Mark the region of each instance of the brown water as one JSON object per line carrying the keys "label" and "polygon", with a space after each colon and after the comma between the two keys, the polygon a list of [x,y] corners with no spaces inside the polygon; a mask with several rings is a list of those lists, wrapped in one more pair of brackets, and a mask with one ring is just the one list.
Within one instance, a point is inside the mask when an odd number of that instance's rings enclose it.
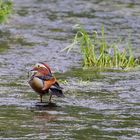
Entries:
{"label": "brown water", "polygon": [[[8,23],[0,26],[0,78],[0,140],[37,140],[39,139],[44,140],[48,139],[67,140],[140,140],[140,85],[140,75],[139,68],[130,71],[108,70],[100,72],[92,69],[90,70],[83,70],[79,68],[81,56],[76,52],[72,52],[68,54],[59,51],[70,43],[74,34],[72,28],[75,24],[80,23],[90,32],[93,30],[100,32],[101,25],[104,24],[108,39],[115,39],[119,37],[126,39],[130,33],[131,36],[132,47],[134,51],[134,55],[138,58],[140,51],[139,47],[140,41],[140,4],[139,0],[117,0],[114,2],[110,0],[91,0],[87,1],[83,0],[53,0],[49,1],[41,0],[14,0],[14,7],[15,11]],[[27,80],[28,80],[27,73],[30,68],[38,61],[46,61],[53,69],[56,73],[56,77],[62,81],[61,85],[64,87],[66,98],[53,98],[53,100],[59,107],[47,108],[36,108],[35,104],[39,101],[37,96],[28,85]],[[73,67],[77,67],[74,69],[70,69]],[[47,100],[46,96],[43,100]]]}

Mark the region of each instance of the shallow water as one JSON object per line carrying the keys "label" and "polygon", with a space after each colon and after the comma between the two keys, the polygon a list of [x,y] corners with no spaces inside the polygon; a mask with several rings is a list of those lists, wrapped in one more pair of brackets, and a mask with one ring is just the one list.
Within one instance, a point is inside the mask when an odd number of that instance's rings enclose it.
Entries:
{"label": "shallow water", "polygon": [[[49,1],[41,0],[25,0],[21,1],[15,0],[14,5],[15,12],[7,24],[0,27],[1,31],[0,34],[1,38],[0,49],[0,130],[0,139],[5,140],[34,139],[32,140],[45,139],[64,139],[73,140],[77,139],[82,140],[91,140],[95,139],[100,140],[140,140],[140,99],[139,95],[140,89],[140,75],[139,68],[130,71],[110,70],[105,70],[101,72],[94,69],[86,70],[79,69],[81,56],[76,52],[72,52],[68,54],[59,51],[70,43],[74,34],[72,28],[75,24],[80,23],[90,32],[94,30],[100,31],[101,25],[104,24],[108,40],[120,37],[127,39],[128,34],[131,33],[132,48],[133,48],[135,56],[138,57],[140,52],[139,46],[140,42],[139,38],[140,30],[140,8],[139,10],[140,2],[137,0],[133,1],[129,0],[117,0],[113,2],[110,0],[93,0],[86,1],[84,0],[64,0],[60,1],[56,0]],[[45,108],[38,108],[34,105],[38,102],[38,97],[28,85],[27,81],[28,79],[27,73],[34,63],[39,61],[47,61],[56,73],[56,77],[61,81],[61,84],[64,88],[66,98],[53,98],[53,100],[59,107]],[[46,101],[48,97],[44,97],[44,101]],[[71,67],[77,67],[74,69]]]}

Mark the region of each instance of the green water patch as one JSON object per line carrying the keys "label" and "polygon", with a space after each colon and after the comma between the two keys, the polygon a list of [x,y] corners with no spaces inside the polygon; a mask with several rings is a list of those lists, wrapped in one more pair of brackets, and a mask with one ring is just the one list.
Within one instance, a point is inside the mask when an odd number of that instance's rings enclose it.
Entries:
{"label": "green water patch", "polygon": [[92,68],[92,67],[90,68],[73,68],[68,71],[67,71],[63,73],[55,73],[55,76],[61,81],[59,82],[66,83],[67,81],[67,79],[76,78],[77,78],[82,81],[91,81],[89,82],[93,81],[103,79],[107,78],[105,77],[107,76],[103,73],[124,73],[128,72],[130,70],[128,68],[128,71],[126,70],[121,69],[105,68],[100,68],[96,67]]}
{"label": "green water patch", "polygon": [[42,137],[46,137],[47,133],[47,123],[56,118],[54,116],[44,112],[40,112],[36,110],[17,107],[15,106],[0,106],[0,111],[1,109],[0,116],[0,120],[1,118],[0,125],[0,139],[5,139],[3,138],[12,139],[39,139]]}
{"label": "green water patch", "polygon": [[26,7],[22,8],[21,9],[17,11],[17,14],[24,17],[28,15],[28,11],[24,8]]}
{"label": "green water patch", "polygon": [[35,43],[33,42],[29,42],[25,40],[25,39],[21,37],[17,37],[17,38],[12,39],[12,42],[15,44],[20,44],[22,46],[31,46],[31,47],[35,45]]}
{"label": "green water patch", "polygon": [[6,38],[10,37],[11,33],[7,30],[2,30],[1,28],[0,33],[0,38]]}
{"label": "green water patch", "polygon": [[3,52],[10,48],[9,41],[9,39],[11,35],[9,31],[7,30],[0,30],[0,39],[1,37],[0,42],[0,52]]}
{"label": "green water patch", "polygon": [[3,52],[7,50],[8,48],[9,50],[9,45],[7,41],[0,41],[0,52]]}
{"label": "green water patch", "polygon": [[[37,110],[34,108],[24,108],[12,106],[0,106],[0,111],[1,109],[0,116],[1,119],[0,124],[0,135],[1,133],[0,138],[15,139],[13,138],[26,139],[57,139],[76,139],[78,140],[87,139],[91,140],[95,138],[95,139],[108,140],[116,140],[121,136],[128,138],[126,137],[132,137],[138,134],[139,133],[135,132],[135,128],[134,127],[138,128],[138,118],[130,118],[125,119],[123,115],[122,117],[115,109],[114,115],[109,114],[110,110],[103,111],[103,110],[99,111],[95,109],[92,109],[75,106],[69,106],[65,105],[65,106],[58,108],[42,110]],[[108,114],[104,113],[108,112]]]}
{"label": "green water patch", "polygon": [[49,30],[52,32],[64,32],[64,29],[58,28],[50,28]]}
{"label": "green water patch", "polygon": [[[1,106],[0,109],[1,110],[0,117],[1,118],[0,125],[1,126],[0,129],[0,136],[1,140],[3,138],[14,138],[23,137],[27,134],[29,134],[32,130],[33,129],[25,126],[28,124],[28,126],[31,122],[31,118],[33,117],[33,113],[27,110],[22,110],[21,108],[21,110],[16,107],[12,106]],[[34,130],[35,131],[36,131],[35,127]]]}
{"label": "green water patch", "polygon": [[135,3],[129,3],[128,2],[127,7],[132,9],[133,8],[135,7]]}
{"label": "green water patch", "polygon": [[64,73],[55,73],[55,74],[58,79],[62,79],[62,83],[64,79],[64,83],[65,81],[65,79],[70,78],[76,78],[80,79],[84,81],[93,81],[95,79],[101,79],[105,76],[101,75],[102,74],[98,71],[100,70],[95,68],[94,70],[93,68],[89,69],[77,68],[72,68],[71,70],[67,71]]}
{"label": "green water patch", "polygon": [[[75,106],[65,106],[63,109],[63,110],[66,114],[63,115],[52,123],[53,124],[57,124],[63,131],[65,128],[65,134],[72,134],[68,137],[70,138],[79,139],[79,140],[84,139],[92,139],[111,140],[116,140],[121,136],[128,138],[126,137],[132,137],[136,135],[137,135],[137,129],[135,130],[134,126],[136,126],[136,128],[138,128],[138,118],[135,118],[133,121],[129,120],[125,120],[124,116],[121,116],[119,113],[118,115],[119,111],[115,110],[114,114],[109,113],[113,110],[97,110]],[[130,115],[128,114],[126,114],[126,117]],[[106,112],[108,112],[108,113],[107,115]],[[52,138],[54,138],[53,135]]]}
{"label": "green water patch", "polygon": [[25,39],[21,38],[8,38],[8,39],[0,41],[0,52],[3,52],[9,49],[10,47],[9,41],[11,44],[20,44],[22,46],[31,46],[31,47],[35,45],[35,43],[31,42],[27,42]]}
{"label": "green water patch", "polygon": [[0,45],[0,53],[5,51],[9,49],[11,45],[14,45],[15,47],[15,44],[20,44],[22,46],[31,47],[37,44],[33,42],[25,41],[27,40],[19,36],[12,36],[12,34],[8,31],[1,31],[0,29],[0,38],[1,36]]}
{"label": "green water patch", "polygon": [[22,85],[22,84],[15,82],[11,82],[7,83],[0,83],[0,86],[13,87],[21,87]]}
{"label": "green water patch", "polygon": [[93,13],[89,14],[89,12],[81,12],[77,13],[73,12],[69,12],[67,13],[67,17],[72,17],[85,18],[95,18],[96,17],[94,12],[96,11],[92,10],[93,11],[89,11]]}

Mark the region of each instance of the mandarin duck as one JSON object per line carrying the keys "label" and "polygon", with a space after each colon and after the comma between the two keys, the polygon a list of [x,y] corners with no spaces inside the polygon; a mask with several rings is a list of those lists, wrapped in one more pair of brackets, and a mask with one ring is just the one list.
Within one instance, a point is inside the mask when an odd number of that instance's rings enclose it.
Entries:
{"label": "mandarin duck", "polygon": [[49,102],[50,104],[51,102],[52,95],[55,95],[59,97],[64,97],[64,95],[62,89],[58,83],[56,79],[52,74],[51,70],[47,64],[41,62],[36,64],[35,65],[32,70],[31,69],[32,74],[29,81],[29,85],[30,85],[32,89],[40,95],[40,101],[42,104],[42,96],[46,94],[50,95]]}

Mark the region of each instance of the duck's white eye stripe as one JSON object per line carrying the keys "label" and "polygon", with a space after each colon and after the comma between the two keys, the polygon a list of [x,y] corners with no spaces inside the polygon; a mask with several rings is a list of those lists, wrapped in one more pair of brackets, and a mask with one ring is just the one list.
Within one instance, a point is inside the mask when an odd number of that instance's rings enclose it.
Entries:
{"label": "duck's white eye stripe", "polygon": [[49,70],[46,66],[42,65],[44,64],[36,63],[34,67],[35,67],[39,68],[42,67],[48,70],[49,72]]}

